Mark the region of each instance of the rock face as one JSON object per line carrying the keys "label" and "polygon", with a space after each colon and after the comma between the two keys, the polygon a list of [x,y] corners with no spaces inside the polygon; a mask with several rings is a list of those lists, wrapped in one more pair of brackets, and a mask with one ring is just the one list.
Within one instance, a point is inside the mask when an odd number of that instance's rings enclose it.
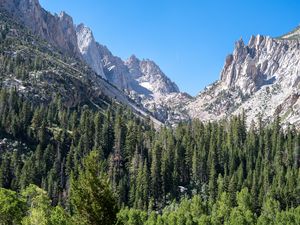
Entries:
{"label": "rock face", "polygon": [[107,47],[97,43],[97,47],[103,67],[104,73],[108,81],[117,86],[120,90],[124,90],[129,89],[130,83],[130,78],[128,69],[124,63],[121,58],[114,56]]}
{"label": "rock face", "polygon": [[182,120],[188,120],[189,118],[186,112],[182,106],[192,99],[192,97],[185,93],[181,93],[178,88],[176,84],[169,79],[153,61],[147,59],[145,60],[140,60],[133,55],[125,63],[129,70],[132,79],[131,86],[130,95],[132,99],[141,104],[155,115],[159,119],[166,122],[168,124],[174,124]]}
{"label": "rock face", "polygon": [[[0,8],[0,24],[1,42],[6,43],[1,46],[0,54],[5,60],[0,61],[1,73],[0,86],[3,88],[18,90],[18,93],[27,99],[33,104],[38,103],[47,104],[56,96],[60,96],[61,102],[67,107],[71,108],[83,105],[88,105],[97,109],[104,110],[115,101],[128,107],[138,116],[144,118],[149,117],[154,122],[154,126],[159,126],[162,124],[154,118],[141,107],[129,100],[127,95],[111,84],[103,79],[82,61],[78,58],[72,57],[68,57],[59,49],[55,48],[47,42],[31,32],[30,33],[28,28],[21,24],[10,14]],[[21,74],[17,72],[17,69],[6,69],[6,65],[15,65],[16,54],[21,62],[26,62]]]}
{"label": "rock face", "polygon": [[176,84],[171,81],[153,61],[149,60],[140,60],[134,55],[125,61],[120,58],[113,55],[106,46],[98,44],[98,48],[101,56],[104,73],[109,82],[113,83],[115,85],[120,89],[125,91],[131,99],[153,113],[156,117],[162,121],[173,123],[182,119],[188,119],[187,113],[182,111],[182,105],[191,99],[190,95],[180,92]]}
{"label": "rock face", "polygon": [[249,124],[259,116],[268,123],[277,115],[281,116],[285,124],[292,123],[300,127],[300,102],[299,98],[300,68],[300,27],[278,38],[265,37],[260,35],[252,36],[247,44],[241,39],[236,42],[233,53],[227,56],[219,80],[206,88],[195,98],[180,92],[176,84],[171,81],[153,61],[147,59],[142,61],[133,55],[125,61],[111,53],[107,47],[96,42],[90,29],[82,24],[76,27],[73,23],[72,18],[63,12],[59,15],[53,15],[43,9],[37,0],[0,0],[0,7],[5,9],[11,14],[18,19],[35,34],[43,38],[62,52],[83,60],[100,77],[105,79],[118,88],[126,93],[125,97],[135,101],[141,108],[145,108],[162,121],[172,124],[193,118],[198,118],[205,121],[225,118],[235,114],[245,112]]}
{"label": "rock face", "polygon": [[183,99],[189,95],[180,93],[178,88],[161,70],[152,60],[140,60],[132,55],[126,62],[112,54],[107,47],[96,42],[91,29],[82,24],[75,26],[71,17],[64,12],[57,15],[53,15],[45,10],[41,7],[38,0],[0,0],[0,7],[5,9],[34,33],[61,51],[61,52],[70,56],[80,58],[101,77],[107,80],[126,93],[131,98],[143,107],[145,107],[162,120],[167,120],[173,108],[169,105],[165,103],[177,101],[173,99],[168,95],[181,95],[180,101],[175,102],[177,106]]}
{"label": "rock face", "polygon": [[141,60],[137,59],[133,54],[125,63],[129,69],[132,78],[136,80],[141,86],[147,89],[153,93],[154,94],[161,94],[178,93],[179,89],[176,84],[169,79],[153,61],[146,59],[148,60]]}
{"label": "rock face", "polygon": [[[285,54],[281,51],[285,48],[282,46],[274,46],[277,44],[273,42],[271,38],[258,35],[257,37],[252,36],[247,46],[245,46],[243,40],[239,40],[236,44],[235,49],[233,55],[229,55],[226,59],[224,68],[221,73],[221,81],[223,84],[224,88],[239,88],[245,94],[251,94],[258,90],[267,80],[272,78],[278,68],[277,58],[279,54]],[[269,57],[265,54],[266,52],[273,55]]]}
{"label": "rock face", "polygon": [[91,66],[92,69],[99,75],[104,78],[106,78],[105,77],[102,66],[101,57],[97,48],[97,44],[94,38],[92,31],[87,27],[82,24],[81,24],[77,26],[76,30],[77,40],[79,51],[81,54],[86,63]]}
{"label": "rock face", "polygon": [[177,92],[179,92],[177,85],[170,80],[153,61],[149,60],[142,60],[138,59],[134,54],[128,60],[124,61],[120,58],[112,54],[107,47],[97,43],[98,51],[100,55],[105,75],[108,80],[122,90],[133,91],[139,94],[145,95],[156,94],[167,94]]}
{"label": "rock face", "polygon": [[257,35],[256,37],[252,36],[247,46],[241,39],[236,44],[233,54],[227,56],[221,75],[220,80],[208,87],[198,95],[196,99],[187,105],[189,115],[193,118],[200,118],[204,120],[212,120],[226,117],[243,112],[244,110],[249,124],[260,116],[267,122],[270,121],[277,115],[282,117],[283,123],[287,124],[292,123],[300,126],[300,104],[299,93],[300,71],[300,43],[297,37],[299,30],[295,31],[278,39]]}
{"label": "rock face", "polygon": [[64,12],[59,15],[53,15],[43,9],[40,5],[38,0],[0,0],[0,5],[13,15],[13,16],[21,21],[27,27],[31,29],[33,33],[38,35],[62,51],[72,55],[79,56],[76,33],[73,22],[72,18]]}

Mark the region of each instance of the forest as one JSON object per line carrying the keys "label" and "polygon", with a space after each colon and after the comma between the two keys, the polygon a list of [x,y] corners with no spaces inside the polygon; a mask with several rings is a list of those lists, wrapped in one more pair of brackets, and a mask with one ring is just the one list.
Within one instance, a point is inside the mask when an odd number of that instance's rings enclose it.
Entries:
{"label": "forest", "polygon": [[14,89],[9,90],[1,89],[0,97],[0,224],[37,224],[41,225],[78,224],[94,224],[108,225],[113,224],[136,225],[145,224],[152,225],[241,224],[300,224],[300,132],[292,126],[282,128],[279,117],[274,118],[274,123],[267,124],[259,118],[248,128],[243,114],[224,121],[203,123],[199,120],[183,122],[172,128],[164,127],[156,130],[150,119],[141,118],[127,108],[113,101],[107,109],[100,110],[84,105],[68,109],[60,96],[54,97],[52,101],[44,104],[39,104],[28,101]]}

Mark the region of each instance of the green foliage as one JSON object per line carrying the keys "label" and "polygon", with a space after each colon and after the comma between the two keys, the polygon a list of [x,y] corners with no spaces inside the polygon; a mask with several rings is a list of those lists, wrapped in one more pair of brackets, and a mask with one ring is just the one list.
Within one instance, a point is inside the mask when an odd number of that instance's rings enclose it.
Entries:
{"label": "green foliage", "polygon": [[141,210],[135,209],[130,209],[126,208],[124,209],[118,213],[117,218],[118,221],[117,224],[128,225],[136,225],[145,224],[145,223],[147,219],[147,213]]}
{"label": "green foliage", "polygon": [[250,225],[255,224],[256,219],[252,211],[251,210],[251,196],[247,188],[243,188],[240,193],[237,194],[237,202],[238,206],[232,209],[231,213],[230,214],[229,223],[227,224],[236,225]]}
{"label": "green foliage", "polygon": [[280,207],[279,202],[273,199],[269,198],[266,198],[268,199],[264,202],[261,215],[258,219],[258,225],[268,224],[273,225],[277,224],[276,223],[276,215],[278,211],[279,213]]}
{"label": "green foliage", "polygon": [[[28,205],[28,209],[22,210],[26,215],[22,222],[29,224],[35,221],[46,224],[87,223],[91,221],[97,224],[101,220],[115,221],[116,205],[120,208],[130,208],[118,216],[119,221],[127,224],[131,214],[130,223],[161,224],[249,224],[282,223],[284,217],[288,221],[297,221],[294,212],[300,204],[300,192],[298,148],[300,141],[300,133],[292,127],[282,132],[278,118],[275,123],[264,127],[259,122],[257,129],[253,127],[247,130],[244,116],[234,117],[230,120],[217,123],[202,123],[198,120],[180,124],[174,128],[162,128],[156,131],[152,125],[136,117],[130,110],[115,104],[103,111],[92,109],[87,106],[72,108],[65,107],[61,98],[57,96],[47,105],[33,104],[18,95],[15,90],[0,90],[0,139],[1,143],[0,162],[0,186],[14,191],[30,189],[30,184],[34,184],[45,190],[47,194],[37,188],[33,193],[38,193],[39,204]],[[103,210],[111,210],[104,219],[102,207],[105,201],[109,206]],[[53,206],[63,207],[55,210]]]}
{"label": "green foliage", "polygon": [[70,225],[71,223],[70,217],[63,208],[59,206],[53,207],[51,205],[51,201],[44,190],[34,185],[30,185],[19,194],[13,191],[0,188],[0,224],[7,225],[14,225],[18,224],[29,225]]}
{"label": "green foliage", "polygon": [[224,192],[220,200],[214,204],[211,209],[199,195],[195,195],[192,199],[182,199],[180,203],[173,203],[165,208],[159,216],[156,211],[147,215],[145,211],[134,209],[130,209],[126,208],[121,210],[118,214],[118,220],[120,224],[131,225],[141,225],[145,224],[150,225],[158,225],[162,224],[167,225],[212,225],[216,224],[235,225],[275,224],[282,224],[295,225],[299,224],[300,215],[299,213],[300,207],[290,209],[285,211],[280,211],[277,207],[278,205],[274,199],[268,199],[265,205],[261,216],[257,219],[255,213],[252,212],[249,205],[250,195],[246,187],[237,193],[237,199],[238,205],[235,207],[226,206],[226,201],[228,201],[228,194]]}
{"label": "green foliage", "polygon": [[19,196],[18,195],[17,193],[13,191],[0,188],[0,224],[2,225],[6,225],[21,224],[21,221],[24,215],[24,212],[26,208],[25,205],[25,200]]}
{"label": "green foliage", "polygon": [[93,151],[88,154],[84,160],[83,165],[83,169],[80,171],[78,179],[73,180],[72,184],[71,193],[71,200],[75,215],[76,223],[81,224],[92,224],[90,225],[99,224],[108,225],[116,223],[116,214],[118,210],[116,204],[116,200],[111,190],[107,177],[103,171],[99,162],[99,154],[95,151]]}
{"label": "green foliage", "polygon": [[22,191],[22,194],[27,201],[28,210],[27,212],[27,216],[23,217],[22,224],[27,225],[48,225],[52,224],[51,222],[52,216],[52,212],[51,201],[48,197],[46,192],[38,187],[34,185],[29,185],[26,189]]}
{"label": "green foliage", "polygon": [[71,216],[60,206],[57,206],[53,208],[49,219],[49,225],[69,225],[73,224],[71,220]]}

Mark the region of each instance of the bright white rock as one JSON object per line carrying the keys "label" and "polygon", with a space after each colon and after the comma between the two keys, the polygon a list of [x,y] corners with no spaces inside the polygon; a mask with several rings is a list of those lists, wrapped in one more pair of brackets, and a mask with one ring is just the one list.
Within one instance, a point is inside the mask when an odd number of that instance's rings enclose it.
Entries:
{"label": "bright white rock", "polygon": [[199,94],[194,101],[190,102],[186,107],[191,118],[199,118],[202,120],[213,120],[228,117],[235,114],[241,114],[244,110],[249,125],[260,117],[266,122],[270,122],[278,115],[282,118],[282,122],[286,125],[291,124],[300,125],[299,117],[300,113],[299,85],[300,79],[300,43],[298,38],[291,38],[291,34],[277,39],[259,35],[251,37],[247,46],[240,39],[236,44],[233,54],[227,57],[222,71],[220,80]]}
{"label": "bright white rock", "polygon": [[79,50],[83,58],[87,64],[91,66],[91,67],[97,74],[103,78],[106,78],[103,71],[100,53],[99,52],[97,48],[97,45],[92,32],[90,28],[87,27],[83,24],[81,24],[76,27],[77,42]]}

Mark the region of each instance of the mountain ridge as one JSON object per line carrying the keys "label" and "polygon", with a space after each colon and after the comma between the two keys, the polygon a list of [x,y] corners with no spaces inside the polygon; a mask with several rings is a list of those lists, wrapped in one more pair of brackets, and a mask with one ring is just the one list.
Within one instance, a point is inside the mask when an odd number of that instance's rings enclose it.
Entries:
{"label": "mountain ridge", "polygon": [[[120,58],[113,55],[108,48],[98,43],[94,38],[92,30],[83,24],[75,25],[71,16],[64,12],[53,15],[42,8],[38,0],[33,1],[29,0],[15,0],[11,1],[5,0],[0,0],[0,5],[21,21],[35,33],[59,49],[65,54],[79,58],[89,66],[100,76],[117,87],[143,108],[150,110],[152,114],[156,114],[159,119],[163,121],[167,121],[167,115],[172,113],[170,108],[162,105],[157,99],[163,97],[168,98],[170,94],[179,93],[177,85],[168,78],[162,71],[157,64],[150,60],[137,60],[141,63],[134,69],[140,70],[135,74],[132,73],[132,69],[130,63],[124,61]],[[156,103],[159,108],[163,108],[164,113],[156,112]],[[135,77],[138,73],[140,77]]]}
{"label": "mountain ridge", "polygon": [[247,124],[250,125],[254,121],[261,117],[267,124],[278,116],[282,117],[282,121],[285,126],[292,124],[296,126],[300,126],[298,118],[300,106],[300,101],[297,89],[300,81],[299,74],[300,43],[298,39],[280,39],[272,38],[267,36],[257,35],[256,37],[252,36],[246,46],[241,39],[236,44],[233,53],[226,58],[221,74],[220,79],[209,88],[196,97],[196,99],[187,106],[189,114],[192,118],[202,118],[202,120],[213,120],[225,118],[244,112],[247,118]]}
{"label": "mountain ridge", "polygon": [[68,54],[73,56],[80,57],[77,47],[77,39],[72,17],[67,14],[68,13],[63,12],[58,15],[57,14],[53,15],[41,7],[38,0],[0,0],[0,5],[12,15],[26,26],[30,28],[32,32],[38,35],[42,38],[46,40],[51,44],[57,47]]}
{"label": "mountain ridge", "polygon": [[[16,0],[10,1],[4,0],[0,0],[0,6],[22,24],[24,25],[32,31],[32,33],[47,41],[50,46],[60,51],[65,55],[69,57],[73,57],[86,63],[102,78],[103,78],[122,91],[123,90],[118,83],[120,79],[110,80],[112,79],[107,79],[102,67],[102,58],[98,59],[100,54],[97,50],[100,45],[95,41],[91,30],[85,26],[81,25],[77,26],[73,23],[72,17],[63,12],[58,15],[56,14],[53,15],[42,8],[38,0],[34,1],[28,0]],[[149,112],[143,105],[139,103],[133,107],[132,100],[128,100],[129,96],[124,92],[123,94],[117,93],[114,95],[124,95],[121,102],[128,104],[136,110],[147,114],[151,117],[153,113]],[[83,41],[78,35],[78,28],[82,28],[86,33]],[[84,48],[79,48],[80,40],[83,43],[88,42],[86,46],[81,46]],[[99,65],[94,65],[95,61]],[[160,124],[157,120],[155,123]],[[92,62],[88,63],[90,59]],[[127,83],[127,80],[123,81]],[[111,97],[115,97],[112,94]],[[120,63],[124,64],[123,61]]]}
{"label": "mountain ridge", "polygon": [[38,36],[34,34],[26,27],[17,21],[5,10],[0,9],[0,48],[1,46],[0,67],[1,72],[0,85],[3,88],[12,89],[16,91],[34,104],[48,104],[55,96],[60,96],[63,104],[68,108],[72,108],[85,105],[101,110],[105,109],[114,103],[122,104],[130,109],[139,117],[152,120],[155,127],[161,127],[161,122],[154,118],[147,110],[142,107],[137,105],[115,86],[106,81],[80,60],[77,58],[73,58],[63,53]]}
{"label": "mountain ridge", "polygon": [[283,35],[278,38],[283,39],[300,39],[300,23],[298,26],[291,31],[286,34]]}
{"label": "mountain ridge", "polygon": [[146,109],[159,120],[171,125],[176,124],[183,120],[200,119],[204,121],[223,119],[244,111],[248,119],[246,123],[250,124],[252,120],[260,116],[268,122],[277,115],[282,116],[285,124],[293,123],[300,126],[300,122],[297,118],[300,106],[298,102],[299,64],[298,57],[300,53],[299,46],[300,28],[296,28],[292,31],[278,38],[260,35],[252,36],[247,44],[241,39],[236,42],[233,52],[227,56],[219,79],[199,93],[196,97],[180,92],[178,86],[168,78],[155,62],[147,59],[139,59],[133,54],[126,61],[112,54],[108,48],[96,41],[91,30],[83,24],[75,25],[71,16],[63,12],[59,15],[53,15],[42,8],[37,0],[15,0],[11,1],[5,0],[0,0],[1,6],[10,12],[17,18],[24,20],[24,24],[41,37],[59,49],[65,54],[72,55],[86,63],[99,77],[106,80],[115,86],[142,109]]}

